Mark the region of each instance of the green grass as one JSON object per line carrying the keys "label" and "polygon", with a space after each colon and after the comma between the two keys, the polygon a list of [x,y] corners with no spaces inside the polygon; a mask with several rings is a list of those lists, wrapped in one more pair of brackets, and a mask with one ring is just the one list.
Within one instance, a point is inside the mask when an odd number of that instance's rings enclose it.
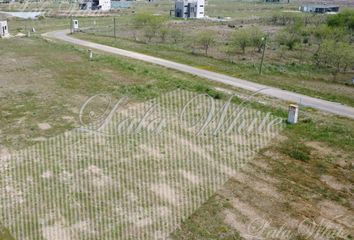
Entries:
{"label": "green grass", "polygon": [[[289,125],[283,133],[288,139],[279,141],[261,151],[253,161],[265,163],[272,167],[268,170],[262,169],[259,174],[269,176],[273,179],[277,179],[277,183],[269,182],[286,198],[286,202],[278,203],[272,203],[268,198],[255,193],[242,183],[232,178],[200,208],[192,215],[171,235],[172,239],[191,239],[195,240],[210,239],[231,239],[235,240],[242,239],[229,225],[224,222],[224,216],[222,212],[226,209],[234,211],[230,204],[230,200],[234,197],[242,199],[248,204],[268,215],[266,219],[276,224],[280,216],[289,214],[293,217],[313,219],[320,213],[315,204],[325,200],[335,202],[352,210],[350,190],[337,191],[320,181],[321,175],[330,175],[354,185],[353,176],[354,134],[354,121],[334,116],[320,117],[313,113],[307,112],[307,117],[297,125]],[[331,154],[316,151],[304,143],[313,141],[328,145],[331,149]],[[340,168],[337,163],[341,158],[351,162],[346,169]],[[302,208],[295,208],[290,205],[297,201]],[[299,235],[292,239],[306,239]],[[278,229],[286,223],[280,221]],[[250,163],[252,169],[257,167]],[[271,151],[271,155],[265,153]]]}
{"label": "green grass", "polygon": [[1,227],[0,232],[0,240],[15,240],[11,235],[7,229],[3,227]]}
{"label": "green grass", "polygon": [[292,140],[288,140],[290,141],[286,141],[283,145],[283,147],[281,150],[283,153],[288,155],[288,156],[297,160],[302,160],[300,161],[308,162],[310,158],[310,148],[306,146],[302,143],[296,142],[295,144]]}
{"label": "green grass", "polygon": [[233,63],[204,56],[200,54],[193,54],[188,51],[177,48],[170,45],[152,44],[139,43],[122,38],[115,39],[110,37],[105,37],[86,34],[77,34],[76,37],[87,40],[111,46],[134,51],[163,58],[190,65],[196,67],[212,71],[223,73],[232,76],[291,91],[303,94],[349,105],[354,107],[354,100],[353,96],[348,89],[344,92],[339,92],[335,89],[342,88],[351,88],[341,84],[335,83],[331,83],[330,74],[327,70],[321,69],[311,65],[305,64],[299,64],[295,63],[291,64],[271,62],[266,59],[264,68],[263,75],[258,75],[258,64],[246,63],[239,62]]}
{"label": "green grass", "polygon": [[[88,97],[98,93],[108,93],[117,98],[128,95],[134,103],[147,100],[176,89],[183,89],[200,93],[207,93],[218,99],[224,99],[226,95],[213,89],[218,85],[199,78],[153,65],[129,59],[95,53],[93,61],[89,61],[86,50],[65,44],[48,42],[40,38],[22,39],[1,40],[2,47],[0,51],[4,65],[7,60],[15,58],[20,62],[30,60],[31,64],[22,68],[17,68],[9,70],[13,76],[3,75],[18,84],[16,91],[7,86],[0,88],[1,120],[0,128],[2,137],[0,144],[13,149],[20,149],[33,144],[33,139],[42,136],[48,137],[56,135],[73,128],[76,124],[64,122],[60,117],[66,115],[77,117],[71,108],[79,108],[84,100]],[[284,161],[271,161],[272,167],[272,176],[281,180],[277,187],[291,199],[295,196],[306,201],[318,201],[322,199],[329,199],[347,206],[351,195],[345,192],[339,193],[324,186],[318,179],[322,174],[329,174],[339,177],[343,176],[342,172],[337,169],[333,158],[325,157],[313,154],[311,149],[303,144],[309,141],[316,141],[324,143],[339,151],[350,156],[354,155],[354,121],[344,118],[329,116],[325,116],[307,109],[302,109],[300,117],[300,123],[296,125],[288,125],[284,133],[289,139],[276,146],[271,146],[272,150],[284,155]],[[175,239],[229,239],[237,240],[241,238],[238,233],[223,223],[223,216],[219,213],[224,209],[229,208],[228,200],[216,194],[196,212],[186,220],[178,230],[171,235]],[[186,60],[192,62],[199,60],[204,67],[209,68],[215,64],[221,66],[221,62],[199,56],[192,56]],[[252,106],[263,111],[270,111],[278,116],[285,117],[286,111],[276,108],[252,102]],[[39,131],[36,124],[41,122],[49,122],[53,128],[47,132]],[[1,240],[10,240],[11,238],[5,229],[0,237]],[[47,76],[43,79],[39,78],[35,73],[40,71]],[[240,186],[236,183],[229,185],[231,191]],[[35,87],[28,87],[27,81],[34,81]],[[353,172],[350,168],[350,173],[343,178],[350,179]],[[186,55],[182,54],[176,57],[182,61]],[[25,119],[21,125],[17,123],[20,119]],[[134,44],[128,41],[119,44]],[[142,43],[140,50],[147,46]],[[230,65],[225,64],[224,68],[228,69]],[[148,53],[158,49],[151,48]],[[241,100],[235,99],[236,104]],[[21,83],[20,79],[27,80]],[[84,198],[83,195],[76,198]]]}
{"label": "green grass", "polygon": [[[20,39],[3,40],[0,53],[4,60],[11,59],[15,56],[20,59],[30,59],[31,63],[24,70],[15,68],[10,70],[11,74],[5,76],[12,85],[17,83],[20,90],[15,92],[12,88],[8,91],[3,91],[0,100],[2,107],[1,113],[3,120],[0,125],[3,134],[7,134],[7,138],[2,138],[1,144],[19,149],[33,143],[32,139],[42,136],[54,135],[72,127],[73,123],[63,122],[60,118],[66,115],[73,116],[72,108],[80,108],[85,99],[96,94],[104,93],[109,94],[116,98],[127,96],[133,101],[144,101],[173,90],[180,89],[203,93],[207,93],[216,98],[221,98],[223,94],[214,90],[205,80],[175,71],[170,70],[157,66],[129,59],[95,53],[93,61],[89,61],[86,50],[65,44],[54,44],[39,38],[24,38]],[[36,124],[45,119],[53,125],[52,129],[46,132],[38,132]],[[26,119],[26,125],[11,125],[12,122],[22,118]],[[37,85],[28,85],[26,81],[35,81]],[[36,72],[43,72],[39,79]],[[26,136],[20,142],[20,135]],[[48,61],[48,59],[55,59],[55,61]],[[74,116],[76,121],[78,116]]]}
{"label": "green grass", "polygon": [[[118,99],[123,96],[129,96],[132,102],[140,102],[148,100],[177,89],[183,89],[199,93],[207,93],[218,99],[225,98],[224,94],[213,89],[216,85],[202,79],[153,65],[129,59],[95,53],[93,61],[89,61],[86,50],[65,44],[49,42],[41,38],[21,38],[1,41],[4,47],[0,51],[4,65],[8,67],[8,71],[1,81],[11,80],[11,84],[0,89],[1,116],[2,120],[0,127],[3,138],[0,144],[12,149],[22,149],[34,144],[33,139],[40,137],[49,137],[58,135],[75,127],[75,123],[66,123],[61,117],[66,115],[76,117],[77,112],[70,109],[79,108],[88,97],[100,93],[110,94]],[[37,123],[48,122],[53,128],[45,132],[38,129]],[[26,67],[20,69],[11,65],[13,57],[17,59],[19,65],[26,63]],[[86,194],[77,194],[74,199],[82,201],[89,196]],[[40,164],[37,171],[42,171],[50,166]],[[215,230],[226,234],[227,229],[221,226]],[[26,164],[16,169],[20,172],[26,172]],[[51,166],[56,174],[61,169],[58,165]],[[38,224],[34,218],[28,225]],[[61,211],[64,216],[70,215],[70,212]],[[43,78],[36,74],[38,72],[44,74]],[[85,164],[81,161],[78,165]],[[38,172],[32,173],[38,176]]]}
{"label": "green grass", "polygon": [[[190,52],[189,48],[180,43],[176,45],[171,44],[153,43],[149,44],[133,41],[125,37],[120,37],[121,33],[118,31],[131,31],[132,15],[134,14],[125,12],[116,16],[118,27],[117,33],[119,39],[91,35],[77,34],[76,36],[80,38],[105,44],[112,46],[143,53],[187,64],[204,69],[222,73],[232,76],[237,77],[315,97],[354,106],[354,97],[351,91],[354,87],[345,85],[342,83],[350,83],[351,73],[344,74],[340,74],[337,81],[334,82],[329,70],[325,69],[321,69],[308,63],[299,63],[293,55],[301,53],[292,52],[287,55],[291,58],[285,61],[281,59],[273,58],[278,54],[276,50],[268,49],[263,70],[263,75],[259,76],[258,71],[261,55],[258,53],[249,54],[245,56],[246,60],[239,59],[233,63],[224,60],[203,56],[198,48],[194,54]],[[25,33],[34,27],[37,32],[31,35],[36,35],[53,30],[70,28],[70,18],[46,18],[42,20],[11,20],[9,23],[10,31],[13,35],[19,32]],[[230,11],[236,8],[241,10],[236,12],[257,14],[262,13],[272,14],[286,8],[294,9],[294,5],[280,4],[263,4],[247,1],[232,2],[223,0],[226,5],[220,5],[211,3],[210,9],[217,8],[222,8]],[[113,17],[89,17],[87,18],[79,18],[80,27],[84,28],[94,26],[94,22],[96,23],[94,31],[101,35],[113,36]],[[156,3],[137,3],[136,8],[139,9],[160,9],[165,9],[168,2],[160,1]],[[193,21],[188,21],[188,26],[200,28],[215,26],[223,26],[224,24],[220,23]],[[257,20],[257,24],[265,25],[263,20]],[[185,40],[189,42],[193,41],[189,37]]]}

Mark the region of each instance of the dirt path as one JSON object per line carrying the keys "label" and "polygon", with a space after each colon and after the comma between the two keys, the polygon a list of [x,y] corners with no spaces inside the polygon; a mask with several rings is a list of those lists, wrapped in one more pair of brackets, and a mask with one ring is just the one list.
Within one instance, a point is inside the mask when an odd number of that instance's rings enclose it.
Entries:
{"label": "dirt path", "polygon": [[354,119],[354,108],[337,103],[319,99],[300,94],[271,87],[240,79],[217,73],[200,69],[171,61],[134,52],[112,47],[78,39],[68,36],[69,30],[62,30],[58,31],[55,31],[43,34],[44,37],[61,40],[73,44],[110,53],[135,59],[151,63],[194,75],[199,77],[233,86],[239,88],[248,90],[254,92],[259,92],[262,94],[270,96],[287,101],[296,103],[300,103],[305,106],[310,107],[327,112],[347,117]]}

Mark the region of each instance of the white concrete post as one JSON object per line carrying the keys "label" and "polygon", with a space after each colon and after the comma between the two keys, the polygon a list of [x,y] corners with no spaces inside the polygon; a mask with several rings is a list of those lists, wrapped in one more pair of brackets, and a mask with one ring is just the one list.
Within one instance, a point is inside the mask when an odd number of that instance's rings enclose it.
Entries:
{"label": "white concrete post", "polygon": [[292,124],[296,124],[298,121],[298,105],[292,104],[289,105],[288,116],[288,123]]}
{"label": "white concrete post", "polygon": [[88,50],[89,54],[89,60],[91,61],[93,58],[93,53],[91,49]]}

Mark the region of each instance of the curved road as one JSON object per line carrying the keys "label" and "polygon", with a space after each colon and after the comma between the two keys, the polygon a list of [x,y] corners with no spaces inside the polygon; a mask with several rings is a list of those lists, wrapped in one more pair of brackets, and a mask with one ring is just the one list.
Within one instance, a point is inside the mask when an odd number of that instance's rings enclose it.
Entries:
{"label": "curved road", "polygon": [[299,103],[304,106],[310,107],[327,112],[347,117],[354,119],[354,108],[341,104],[319,99],[296,93],[267,86],[225,75],[205,70],[200,69],[171,61],[147,55],[125,50],[91,42],[74,38],[70,36],[68,36],[69,30],[61,30],[43,34],[44,37],[61,40],[73,44],[78,45],[92,49],[96,49],[102,51],[113,54],[127,57],[155,64],[187,73],[203,78],[214,81],[255,92],[264,89],[259,93],[270,96],[290,102]]}

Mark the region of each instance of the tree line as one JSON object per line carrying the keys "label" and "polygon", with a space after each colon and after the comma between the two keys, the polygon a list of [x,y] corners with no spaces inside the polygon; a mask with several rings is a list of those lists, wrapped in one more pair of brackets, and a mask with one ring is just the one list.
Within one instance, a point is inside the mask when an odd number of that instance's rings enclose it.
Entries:
{"label": "tree line", "polygon": [[[305,51],[311,54],[311,58],[305,60],[311,62],[317,66],[330,69],[335,79],[338,73],[352,70],[354,66],[354,10],[345,10],[338,14],[330,16],[318,15],[311,16],[307,14],[298,16],[293,15],[287,16],[276,14],[273,18],[273,25],[282,25],[282,29],[273,34],[269,34],[263,31],[257,26],[243,27],[239,27],[231,31],[225,39],[221,39],[216,31],[199,29],[187,40],[185,35],[190,34],[189,29],[183,30],[169,25],[168,18],[160,16],[155,16],[147,14],[140,14],[136,15],[133,21],[134,39],[138,41],[175,44],[182,43],[186,44],[195,53],[195,49],[200,49],[200,53],[211,57],[210,50],[219,51],[228,56],[243,56],[251,51],[259,54],[266,43],[263,39],[267,39],[267,44],[268,48],[282,48],[289,52],[294,51]],[[312,16],[313,20],[309,20]]]}

